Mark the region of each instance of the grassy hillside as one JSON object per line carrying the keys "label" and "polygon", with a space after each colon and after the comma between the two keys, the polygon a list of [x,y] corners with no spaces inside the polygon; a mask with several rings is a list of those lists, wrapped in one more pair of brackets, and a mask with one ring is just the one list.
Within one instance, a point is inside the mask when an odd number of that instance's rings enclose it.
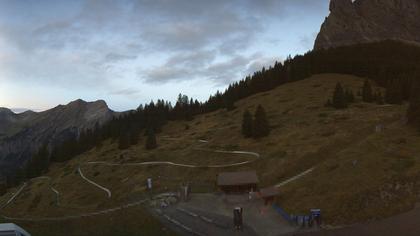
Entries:
{"label": "grassy hillside", "polygon": [[[140,144],[123,151],[117,149],[117,145],[109,140],[100,148],[94,149],[66,163],[53,165],[47,175],[52,178],[52,186],[60,192],[60,206],[55,205],[55,195],[49,188],[49,182],[45,179],[31,180],[20,196],[1,212],[7,215],[17,217],[43,217],[73,215],[107,209],[145,198],[151,194],[145,190],[146,179],[152,177],[157,185],[153,193],[174,190],[183,182],[192,182],[192,192],[214,192],[215,177],[220,171],[257,170],[261,187],[274,185],[315,166],[314,171],[306,176],[280,188],[281,195],[276,201],[292,213],[305,213],[311,208],[322,208],[327,223],[344,224],[391,215],[408,209],[415,204],[419,187],[415,184],[420,163],[416,154],[420,148],[420,137],[404,124],[406,106],[366,104],[359,101],[346,110],[336,110],[324,107],[326,100],[330,98],[337,81],[356,92],[362,87],[364,79],[352,76],[333,74],[321,74],[302,81],[286,84],[268,92],[257,94],[237,102],[233,111],[221,110],[196,117],[190,122],[169,122],[158,136],[158,149],[151,151],[144,150],[144,137],[140,137]],[[70,221],[58,225],[69,229],[83,221],[93,230],[108,225],[105,229],[120,228],[133,232],[149,231],[158,234],[163,232],[159,224],[149,218],[142,206],[102,216]],[[252,113],[260,103],[264,106],[272,129],[269,137],[256,140],[243,138],[240,130],[243,111],[248,108]],[[214,150],[240,150],[260,153],[262,157],[251,164],[226,168],[191,168],[160,165],[152,166],[112,166],[86,163],[94,161],[123,164],[152,161],[168,161],[185,164],[204,165],[230,164],[256,158],[239,154],[215,153]],[[113,196],[109,199],[105,192],[84,181],[77,172],[79,164],[86,177],[111,190]],[[21,223],[39,234],[48,228],[43,223]],[[6,201],[12,196],[10,192],[0,198],[0,204]],[[376,125],[384,125],[384,132],[375,132]],[[130,220],[134,216],[140,224]],[[118,222],[111,223],[111,218]]]}

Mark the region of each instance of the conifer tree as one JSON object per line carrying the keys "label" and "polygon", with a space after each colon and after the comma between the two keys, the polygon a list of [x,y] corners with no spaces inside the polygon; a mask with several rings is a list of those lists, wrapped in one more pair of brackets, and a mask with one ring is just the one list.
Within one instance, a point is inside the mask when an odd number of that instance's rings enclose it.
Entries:
{"label": "conifer tree", "polygon": [[130,145],[137,145],[138,143],[140,132],[140,128],[138,127],[139,125],[135,123],[134,123],[129,127],[131,127],[129,131],[129,139]]}
{"label": "conifer tree", "polygon": [[33,157],[27,162],[26,167],[26,177],[31,178],[37,177],[41,175],[47,171],[48,170],[49,162],[49,155],[47,147],[47,145],[43,145]]}
{"label": "conifer tree", "polygon": [[25,173],[24,168],[20,167],[16,170],[14,180],[14,184],[17,185],[21,183],[25,178]]}
{"label": "conifer tree", "polygon": [[355,98],[352,90],[350,89],[346,89],[345,93],[346,101],[349,105],[349,103],[353,103],[355,100]]}
{"label": "conifer tree", "polygon": [[253,137],[256,138],[264,137],[269,135],[270,131],[270,129],[266,114],[264,108],[260,105],[259,104],[254,115],[253,132]]}
{"label": "conifer tree", "polygon": [[0,182],[0,196],[3,196],[7,191],[7,186],[5,182]]}
{"label": "conifer tree", "polygon": [[247,110],[245,110],[244,114],[243,112],[242,129],[242,133],[245,138],[249,138],[252,137],[253,133],[253,119],[251,113]]}
{"label": "conifer tree", "polygon": [[342,109],[347,108],[348,104],[347,103],[346,96],[343,88],[341,84],[339,83],[337,83],[333,96],[332,104],[334,108],[338,109]]}
{"label": "conifer tree", "polygon": [[130,146],[130,135],[128,131],[126,130],[122,131],[121,132],[121,133],[119,137],[118,144],[118,148],[122,150],[125,149],[129,148]]}
{"label": "conifer tree", "polygon": [[371,85],[368,79],[366,79],[363,86],[362,93],[362,98],[363,102],[365,102],[369,103],[373,102],[373,94]]}
{"label": "conifer tree", "polygon": [[225,108],[229,111],[231,111],[235,109],[234,102],[232,96],[225,96],[224,100],[225,106]]}
{"label": "conifer tree", "polygon": [[155,134],[153,130],[154,129],[149,129],[147,132],[147,136],[146,140],[145,147],[147,150],[155,149],[157,147],[157,143]]}

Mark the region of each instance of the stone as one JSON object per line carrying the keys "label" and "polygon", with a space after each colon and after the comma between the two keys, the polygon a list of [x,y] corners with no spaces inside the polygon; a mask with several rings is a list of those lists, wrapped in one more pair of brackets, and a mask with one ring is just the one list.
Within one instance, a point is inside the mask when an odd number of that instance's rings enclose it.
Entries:
{"label": "stone", "polygon": [[368,43],[389,40],[395,40],[413,43],[420,45],[420,20],[418,20],[420,13],[420,0],[339,0],[331,0],[330,5],[330,14],[325,20],[315,41],[314,50],[325,49],[363,43]]}

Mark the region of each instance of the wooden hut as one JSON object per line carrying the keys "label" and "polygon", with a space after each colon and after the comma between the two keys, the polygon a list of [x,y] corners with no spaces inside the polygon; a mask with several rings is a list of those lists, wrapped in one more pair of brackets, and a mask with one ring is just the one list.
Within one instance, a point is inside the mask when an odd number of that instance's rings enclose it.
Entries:
{"label": "wooden hut", "polygon": [[257,191],[257,185],[259,181],[257,175],[255,171],[244,171],[242,172],[229,172],[219,173],[217,177],[217,184],[220,189],[226,193],[247,193],[251,191]]}
{"label": "wooden hut", "polygon": [[278,188],[273,186],[274,187],[269,187],[260,189],[260,197],[264,199],[265,205],[267,205],[274,202],[274,198],[279,195],[279,191]]}

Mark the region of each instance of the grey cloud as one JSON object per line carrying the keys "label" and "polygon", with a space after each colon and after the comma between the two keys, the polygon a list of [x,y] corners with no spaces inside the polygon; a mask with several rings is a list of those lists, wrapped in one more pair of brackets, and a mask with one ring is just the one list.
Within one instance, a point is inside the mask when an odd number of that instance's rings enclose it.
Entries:
{"label": "grey cloud", "polygon": [[141,90],[133,88],[127,88],[123,89],[117,90],[110,92],[111,95],[121,95],[128,96],[137,95],[141,93]]}
{"label": "grey cloud", "polygon": [[[65,1],[41,1],[32,8],[19,1],[12,1],[5,5],[0,1],[0,41],[15,54],[12,60],[6,61],[10,76],[5,79],[20,81],[24,83],[28,81],[66,88],[83,87],[94,85],[108,87],[108,91],[115,93],[110,82],[129,69],[139,73],[143,80],[150,83],[159,83],[203,79],[207,79],[219,84],[225,84],[237,79],[269,61],[261,55],[250,55],[257,41],[263,37],[269,23],[282,20],[305,11],[316,11],[326,0],[211,0],[173,0],[85,0]],[[140,69],[143,57],[162,61],[154,61],[152,66]],[[303,38],[301,43],[307,43],[308,39]],[[287,29],[279,29],[279,35],[282,30],[286,33]]]}
{"label": "grey cloud", "polygon": [[184,21],[178,21],[174,22],[168,18],[167,21],[150,25],[145,25],[141,37],[144,41],[149,42],[149,46],[162,50],[167,50],[172,51],[177,50],[181,51],[186,50],[202,49],[209,46],[215,47],[226,44],[228,42],[233,42],[237,43],[239,41],[246,42],[262,29],[261,21],[256,20],[251,22],[234,12],[226,12],[223,14],[215,12],[211,17],[201,17],[197,19],[192,19]]}
{"label": "grey cloud", "polygon": [[166,66],[180,65],[193,67],[198,66],[204,66],[212,62],[216,57],[216,51],[212,50],[201,50],[203,51],[198,51],[190,53],[181,53],[176,55],[169,58],[165,64],[166,64]]}
{"label": "grey cloud", "polygon": [[132,60],[137,58],[137,56],[133,55],[125,55],[117,53],[109,53],[105,55],[105,60],[109,62],[116,62],[124,60]]}
{"label": "grey cloud", "polygon": [[175,80],[183,80],[194,79],[189,77],[192,73],[192,69],[182,68],[172,67],[161,66],[145,71],[140,71],[139,74],[146,73],[146,82],[151,83],[166,83]]}
{"label": "grey cloud", "polygon": [[277,60],[281,60],[278,58],[264,58],[261,53],[255,53],[249,56],[239,55],[234,55],[223,61],[210,63],[206,66],[192,67],[182,63],[178,64],[169,62],[175,61],[175,56],[170,58],[167,62],[160,66],[144,71],[139,71],[140,76],[145,76],[146,81],[149,83],[167,83],[173,81],[183,81],[200,79],[210,81],[217,85],[226,85],[247,75],[259,70],[264,66],[268,67],[268,66],[273,64]]}

